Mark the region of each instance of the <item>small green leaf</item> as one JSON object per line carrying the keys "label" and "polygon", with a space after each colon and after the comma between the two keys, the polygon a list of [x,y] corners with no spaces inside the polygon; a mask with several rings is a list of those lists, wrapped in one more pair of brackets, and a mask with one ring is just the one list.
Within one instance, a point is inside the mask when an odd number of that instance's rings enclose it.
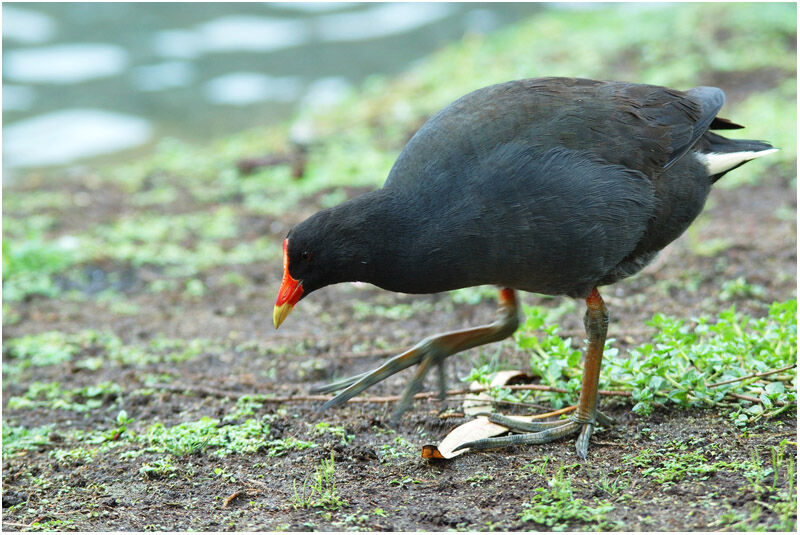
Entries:
{"label": "small green leaf", "polygon": [[766,393],[771,396],[778,394],[782,394],[785,393],[785,385],[781,382],[770,382],[765,388]]}

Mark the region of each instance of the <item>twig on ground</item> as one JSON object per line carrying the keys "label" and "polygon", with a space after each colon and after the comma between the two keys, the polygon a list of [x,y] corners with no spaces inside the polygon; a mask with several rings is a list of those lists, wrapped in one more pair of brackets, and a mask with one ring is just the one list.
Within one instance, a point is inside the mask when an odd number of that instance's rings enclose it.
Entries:
{"label": "twig on ground", "polygon": [[555,416],[559,416],[566,413],[575,411],[577,409],[577,405],[574,405],[566,407],[557,410],[546,413],[534,415],[532,418],[535,419],[542,419]]}
{"label": "twig on ground", "polygon": [[[157,384],[153,388],[179,393],[188,392],[215,397],[228,397],[237,399],[246,396],[255,396],[259,398],[259,402],[268,403],[284,403],[314,401],[329,401],[333,396],[327,395],[299,395],[268,397],[258,393],[229,391],[207,387],[196,386]],[[508,385],[501,387],[517,391],[528,391],[532,390],[539,391],[563,393],[570,392],[566,389],[541,385]],[[397,395],[390,396],[358,397],[350,399],[346,403],[384,403],[400,401],[401,396]],[[481,388],[452,390],[446,392],[447,397],[483,392],[492,388],[488,387],[479,387]],[[606,396],[618,396],[631,397],[631,392],[614,390],[599,390],[598,394]],[[414,399],[429,399],[438,397],[438,392],[423,392],[414,395]]]}
{"label": "twig on ground", "polygon": [[735,398],[759,404],[761,403],[759,399],[755,397],[747,395],[730,392],[727,395]]}
{"label": "twig on ground", "polygon": [[223,508],[227,508],[228,507],[230,503],[243,494],[245,494],[245,491],[238,490],[226,498],[223,503]]}
{"label": "twig on ground", "polygon": [[[758,404],[762,404],[760,399],[756,397],[747,395],[729,392],[725,395]],[[781,400],[772,401],[774,405],[783,406],[791,406],[796,404],[793,402],[789,402]]]}
{"label": "twig on ground", "polygon": [[761,377],[770,375],[782,372],[797,367],[796,363],[782,368],[767,371],[759,373],[756,373],[737,378],[732,379],[708,385],[707,386],[708,388],[712,388],[757,377]]}
{"label": "twig on ground", "polygon": [[[313,395],[294,395],[267,397],[263,394],[248,392],[238,392],[199,386],[161,384],[153,387],[159,389],[179,393],[187,392],[207,396],[237,399],[247,396],[257,397],[259,402],[266,403],[282,403],[323,402],[330,400],[333,396],[323,394]],[[567,389],[536,384],[525,385],[506,385],[501,387],[513,391],[535,391],[565,393],[569,392]],[[386,396],[356,397],[347,401],[347,403],[389,403],[399,401],[401,396],[397,395]],[[774,374],[796,367],[795,365],[750,375],[736,379],[707,385],[711,388],[751,378]],[[481,393],[491,389],[491,387],[448,390],[445,395],[452,400],[456,396]],[[606,396],[632,397],[632,393],[628,391],[616,390],[599,390],[598,395]],[[750,395],[728,392],[725,396],[760,404],[760,399]],[[438,399],[438,392],[423,392],[413,395],[414,400],[425,400]],[[773,403],[781,407],[794,404],[779,400]],[[520,404],[520,402],[498,401],[500,403]]]}

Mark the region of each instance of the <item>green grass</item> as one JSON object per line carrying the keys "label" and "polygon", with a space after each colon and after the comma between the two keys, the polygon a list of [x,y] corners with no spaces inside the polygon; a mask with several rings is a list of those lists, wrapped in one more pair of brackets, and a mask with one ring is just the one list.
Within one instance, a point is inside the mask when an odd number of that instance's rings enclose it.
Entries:
{"label": "green grass", "polygon": [[605,515],[615,508],[606,500],[597,500],[590,503],[583,499],[575,496],[571,482],[564,474],[565,468],[561,467],[549,482],[547,487],[539,487],[533,490],[533,494],[529,502],[519,515],[520,521],[524,523],[531,522],[555,531],[562,531],[576,524],[582,525],[584,529],[607,530],[621,527],[607,521]]}
{"label": "green grass", "polygon": [[101,367],[110,365],[143,367],[157,362],[182,362],[194,359],[205,354],[220,354],[226,346],[214,340],[199,338],[194,338],[189,340],[169,338],[159,334],[144,344],[127,344],[112,332],[86,329],[73,333],[51,331],[4,340],[3,351],[5,356],[3,368],[4,382],[18,378],[23,371],[39,367],[55,366],[74,361],[76,367],[95,371]]}
{"label": "green grass", "polygon": [[337,439],[341,445],[345,446],[351,442],[355,437],[355,435],[348,433],[346,429],[342,426],[336,426],[326,422],[319,422],[313,426],[314,434],[318,436],[322,436],[329,435]]}
{"label": "green grass", "polygon": [[147,431],[137,436],[137,440],[146,446],[149,451],[157,453],[167,453],[177,456],[184,456],[207,451],[216,456],[223,457],[232,454],[243,454],[264,451],[270,457],[280,456],[291,450],[300,450],[317,447],[317,444],[292,437],[280,439],[269,439],[270,429],[267,418],[259,420],[252,418],[240,424],[226,423],[214,418],[204,417],[198,420],[188,421],[169,427],[157,422],[150,426]]}
{"label": "green grass", "polygon": [[139,470],[139,474],[149,479],[166,479],[176,476],[179,471],[179,467],[174,464],[174,461],[171,455],[167,455],[148,462],[143,462]]}
{"label": "green grass", "polygon": [[4,239],[2,244],[3,260],[3,300],[8,302],[19,301],[29,296],[36,295],[47,297],[55,297],[61,292],[51,276],[77,263],[79,257],[73,248],[57,241],[45,241],[35,236],[26,239],[12,240]]}
{"label": "green grass", "polygon": [[713,526],[721,526],[728,530],[743,531],[777,531],[796,532],[797,525],[796,466],[791,454],[787,455],[787,447],[796,448],[796,444],[784,440],[779,445],[766,447],[770,462],[768,466],[762,458],[762,456],[754,447],[748,463],[741,463],[741,468],[748,483],[738,490],[753,494],[758,497],[750,504],[749,515],[731,510],[724,514]]}
{"label": "green grass", "polygon": [[377,317],[395,321],[412,318],[421,314],[428,313],[434,309],[434,305],[427,301],[417,300],[411,303],[399,303],[388,306],[379,305],[355,300],[352,304],[353,310],[353,317],[357,320],[361,320],[369,318]]}
{"label": "green grass", "polygon": [[2,423],[2,453],[3,459],[28,450],[35,450],[50,444],[49,436],[55,428],[55,424],[50,424],[33,428],[27,428],[23,426],[10,425],[5,419]]}
{"label": "green grass", "polygon": [[347,506],[348,502],[341,497],[336,488],[336,477],[333,451],[328,459],[322,459],[310,482],[308,476],[299,486],[297,481],[292,481],[293,493],[289,503],[295,509],[319,508],[328,511],[335,511]]}
{"label": "green grass", "polygon": [[626,456],[624,466],[635,471],[643,477],[652,479],[659,484],[673,484],[687,480],[693,482],[709,479],[718,472],[725,470],[730,471],[741,470],[743,467],[741,463],[730,462],[724,459],[728,456],[723,455],[714,443],[704,446],[700,440],[691,440],[686,442],[675,439],[655,448],[647,448],[643,449],[635,455]]}
{"label": "green grass", "polygon": [[62,466],[77,466],[87,464],[93,461],[99,451],[99,448],[95,448],[75,447],[77,448],[65,449],[57,449],[50,452],[49,456]]}
{"label": "green grass", "polygon": [[382,462],[390,461],[394,462],[401,459],[408,459],[418,457],[418,447],[411,443],[401,436],[395,436],[391,443],[386,443],[382,444],[378,454]]}
{"label": "green grass", "polygon": [[[736,312],[735,305],[720,313],[717,318],[701,317],[689,321],[657,315],[647,324],[657,329],[651,340],[622,354],[611,339],[607,341],[599,389],[629,392],[635,413],[648,414],[656,404],[686,407],[725,407],[735,423],[743,425],[796,408],[795,370],[791,368],[780,374],[761,376],[757,374],[796,365],[797,323],[795,299],[773,303],[764,317],[755,318]],[[525,319],[515,336],[518,347],[530,353],[531,372],[548,386],[566,389],[567,393],[553,392],[536,392],[536,399],[549,401],[555,409],[575,401],[580,387],[581,369],[579,365],[581,352],[573,339],[559,336],[559,324],[546,321],[547,311],[541,307],[524,307]],[[530,392],[520,393],[501,388],[496,390],[499,399],[525,401],[534,395]],[[493,369],[490,364],[473,370],[466,379],[487,381]],[[743,287],[737,281],[724,292]],[[746,398],[732,400],[732,393]]]}
{"label": "green grass", "polygon": [[45,408],[51,410],[64,410],[82,413],[97,409],[107,405],[107,409],[110,410],[117,406],[116,401],[121,395],[123,390],[117,383],[106,381],[91,386],[69,389],[62,388],[59,382],[43,383],[35,380],[23,395],[10,397],[7,404],[7,408],[13,410],[39,408]]}
{"label": "green grass", "polygon": [[58,297],[63,293],[62,284],[57,283],[53,276],[59,274],[63,278],[80,286],[83,275],[80,266],[90,263],[113,263],[118,266],[149,267],[156,268],[166,281],[183,282],[189,295],[202,295],[202,288],[198,289],[194,276],[201,271],[219,266],[280,261],[280,251],[271,240],[263,236],[243,240],[236,209],[228,205],[219,208],[181,214],[165,214],[157,212],[145,212],[122,216],[109,223],[98,224],[79,234],[49,238],[40,226],[27,227],[24,221],[15,223],[4,231],[6,237],[3,241],[3,276],[4,302],[20,301],[31,296]]}

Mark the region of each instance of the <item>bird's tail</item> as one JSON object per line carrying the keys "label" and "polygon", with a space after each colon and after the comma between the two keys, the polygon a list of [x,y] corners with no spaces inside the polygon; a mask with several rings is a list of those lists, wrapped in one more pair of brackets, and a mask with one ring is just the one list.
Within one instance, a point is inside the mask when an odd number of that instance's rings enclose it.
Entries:
{"label": "bird's tail", "polygon": [[730,139],[711,132],[706,132],[697,147],[699,156],[705,165],[712,182],[715,182],[726,173],[753,159],[770,154],[779,150],[765,141],[751,140]]}

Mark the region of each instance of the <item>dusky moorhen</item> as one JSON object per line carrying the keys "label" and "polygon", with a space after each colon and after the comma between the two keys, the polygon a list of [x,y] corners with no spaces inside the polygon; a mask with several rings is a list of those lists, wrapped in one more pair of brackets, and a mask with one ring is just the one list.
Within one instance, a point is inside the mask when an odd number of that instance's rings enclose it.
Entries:
{"label": "dusky moorhen", "polygon": [[327,392],[343,390],[322,408],[339,405],[374,384],[414,364],[420,364],[392,415],[395,420],[407,409],[430,367],[438,364],[440,389],[444,390],[443,360],[454,353],[511,336],[519,324],[516,290],[584,298],[587,306],[584,321],[588,342],[578,408],[568,420],[515,426],[519,434],[473,442],[462,446],[480,449],[515,444],[540,444],[578,432],[577,454],[585,459],[593,426],[610,422],[597,409],[597,386],[608,321],[607,310],[597,288],[636,274],[665,246],[681,235],[700,212],[713,182],[748,160],[777,151],[768,142],[728,139],[710,131],[743,128],[716,115],[724,103],[724,92],[715,87],[698,87],[684,92],[652,85],[567,78],[541,78],[513,81],[479,89],[453,102],[428,120],[404,147],[382,188],[321,211],[291,229],[283,244],[283,279],[274,310],[274,324],[277,329],[298,301],[323,286],[346,281],[364,281],[395,292],[430,293],[487,284],[500,286],[498,318],[489,325],[432,336],[374,370],[318,389]]}

